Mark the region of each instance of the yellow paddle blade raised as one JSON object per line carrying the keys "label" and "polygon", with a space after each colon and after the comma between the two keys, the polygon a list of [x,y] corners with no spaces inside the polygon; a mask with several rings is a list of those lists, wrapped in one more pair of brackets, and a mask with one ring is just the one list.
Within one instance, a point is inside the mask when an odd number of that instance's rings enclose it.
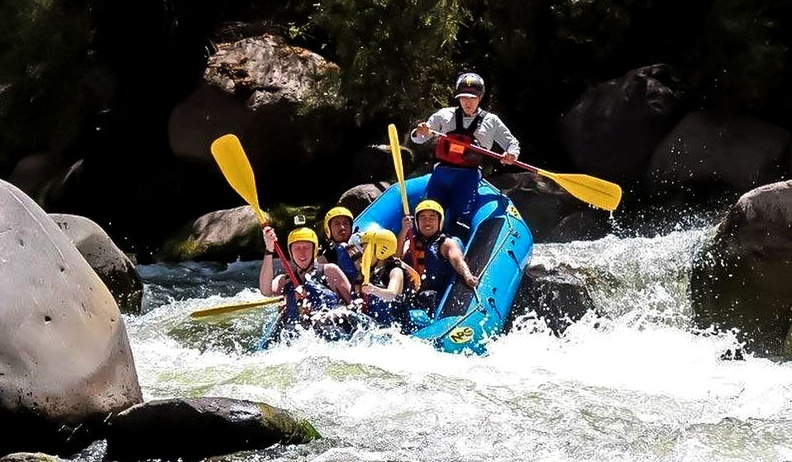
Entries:
{"label": "yellow paddle blade raised", "polygon": [[283,300],[283,296],[275,296],[256,301],[243,303],[222,305],[204,309],[194,311],[189,315],[193,318],[198,318],[229,313],[241,310],[260,307],[280,302]]}
{"label": "yellow paddle blade raised", "polygon": [[[252,208],[259,222],[263,225],[268,225],[269,219],[260,208],[257,195],[254,173],[239,139],[234,134],[226,134],[216,139],[212,144],[210,149],[215,160],[230,185]],[[299,281],[290,266],[289,260],[285,255],[279,245],[275,243],[275,250],[278,257],[284,263],[284,269],[295,286],[299,285]]]}
{"label": "yellow paddle blade raised", "polygon": [[409,216],[409,207],[406,192],[406,188],[403,170],[403,165],[401,155],[401,148],[399,142],[398,133],[394,124],[388,124],[388,131],[390,146],[396,174],[400,189],[404,214]]}
{"label": "yellow paddle blade raised", "polygon": [[613,212],[619,205],[622,195],[622,190],[620,186],[614,183],[598,178],[582,174],[559,174],[537,169],[536,173],[551,179],[568,192],[575,197],[596,207]]}
{"label": "yellow paddle blade raised", "polygon": [[268,220],[259,206],[254,173],[239,139],[234,134],[226,134],[216,139],[211,146],[211,152],[222,172],[231,186],[251,207],[261,223],[266,224]]}

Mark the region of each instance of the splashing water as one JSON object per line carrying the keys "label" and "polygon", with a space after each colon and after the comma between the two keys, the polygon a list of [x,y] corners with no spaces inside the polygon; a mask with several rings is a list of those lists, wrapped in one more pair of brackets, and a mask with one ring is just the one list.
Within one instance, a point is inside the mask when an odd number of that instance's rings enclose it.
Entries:
{"label": "splashing water", "polygon": [[141,269],[151,301],[146,315],[125,318],[145,399],[205,396],[222,396],[266,402],[310,421],[325,438],[304,445],[282,446],[225,457],[242,461],[784,461],[792,460],[792,369],[786,364],[749,356],[741,361],[721,361],[722,352],[737,345],[732,335],[696,331],[690,323],[691,309],[687,291],[691,260],[706,235],[703,228],[651,238],[605,238],[597,241],[536,245],[532,264],[566,267],[582,279],[601,317],[586,316],[557,337],[535,319],[533,328],[516,330],[490,344],[488,356],[463,356],[438,352],[420,341],[391,332],[369,333],[349,342],[328,343],[306,334],[287,346],[278,344],[266,351],[253,351],[263,322],[276,309],[271,306],[203,320],[190,319],[189,312],[210,306],[256,299],[257,263],[237,263],[228,268],[152,265]]}

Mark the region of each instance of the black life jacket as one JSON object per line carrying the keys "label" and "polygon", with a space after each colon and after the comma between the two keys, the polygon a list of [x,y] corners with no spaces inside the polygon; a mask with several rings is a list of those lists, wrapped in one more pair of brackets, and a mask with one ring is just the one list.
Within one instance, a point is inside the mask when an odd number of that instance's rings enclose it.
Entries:
{"label": "black life jacket", "polygon": [[[309,269],[306,273],[297,275],[299,282],[306,290],[308,295],[307,302],[311,311],[325,309],[329,309],[344,304],[338,296],[329,286],[324,270],[324,264],[314,263],[313,268]],[[300,307],[297,301],[295,292],[296,288],[290,279],[284,286],[284,292],[286,304],[285,321],[288,323],[297,323],[303,321]]]}
{"label": "black life jacket", "polygon": [[438,139],[435,151],[435,158],[442,163],[454,166],[467,167],[478,167],[484,157],[468,146],[472,144],[478,144],[474,134],[486,114],[486,111],[481,110],[469,125],[467,129],[463,128],[463,119],[464,115],[461,107],[457,107],[455,113],[456,128]]}
{"label": "black life jacket", "polygon": [[389,258],[383,266],[376,267],[370,277],[370,283],[380,287],[387,287],[390,281],[390,273],[393,268],[398,268],[402,270],[404,274],[404,290],[412,290],[417,291],[420,286],[420,276],[414,268],[406,262],[398,258]]}
{"label": "black life jacket", "polygon": [[381,325],[390,325],[394,323],[404,325],[408,318],[408,310],[414,303],[414,298],[420,286],[420,278],[413,268],[398,258],[390,258],[384,261],[384,265],[376,267],[371,275],[369,283],[381,288],[386,288],[389,284],[391,271],[395,268],[399,268],[403,273],[403,292],[391,301],[386,301],[372,295],[367,301],[363,312],[376,320]]}

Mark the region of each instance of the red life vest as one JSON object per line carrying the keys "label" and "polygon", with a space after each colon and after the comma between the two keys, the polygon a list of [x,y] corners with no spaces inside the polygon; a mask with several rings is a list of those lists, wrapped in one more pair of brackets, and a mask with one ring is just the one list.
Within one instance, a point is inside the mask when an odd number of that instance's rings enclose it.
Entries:
{"label": "red life vest", "polygon": [[419,274],[423,274],[425,271],[425,248],[424,241],[421,239],[413,238],[411,244],[414,248],[413,251],[409,253],[406,257],[407,263],[411,265]]}
{"label": "red life vest", "polygon": [[456,166],[473,168],[478,167],[481,163],[483,156],[469,147],[472,144],[478,144],[473,134],[480,124],[486,112],[482,111],[474,118],[467,129],[463,128],[463,115],[461,107],[458,107],[455,112],[456,128],[446,134],[447,136],[438,139],[435,151],[435,158],[442,163]]}

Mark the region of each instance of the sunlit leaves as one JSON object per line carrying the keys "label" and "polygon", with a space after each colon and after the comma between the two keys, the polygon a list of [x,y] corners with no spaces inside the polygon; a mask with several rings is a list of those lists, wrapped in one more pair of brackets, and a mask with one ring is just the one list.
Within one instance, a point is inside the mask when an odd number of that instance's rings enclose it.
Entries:
{"label": "sunlit leaves", "polygon": [[[423,116],[435,106],[442,92],[445,100],[449,90],[448,82],[454,74],[452,57],[461,18],[457,13],[461,8],[455,0],[432,1],[418,0],[328,0],[320,3],[311,20],[312,26],[326,31],[334,46],[335,57],[343,72],[342,91],[363,120],[398,114],[402,122]],[[442,90],[437,86],[437,82],[443,82]]]}

